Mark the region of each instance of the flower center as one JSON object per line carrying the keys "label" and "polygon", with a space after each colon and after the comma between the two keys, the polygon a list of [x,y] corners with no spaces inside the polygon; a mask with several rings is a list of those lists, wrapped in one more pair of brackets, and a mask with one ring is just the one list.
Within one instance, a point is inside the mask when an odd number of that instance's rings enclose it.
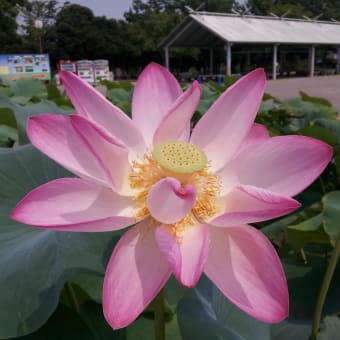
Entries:
{"label": "flower center", "polygon": [[176,173],[192,173],[204,169],[207,164],[207,160],[206,156],[202,150],[195,146],[195,145],[179,141],[174,141],[170,142],[167,142],[156,145],[152,153],[155,160],[163,167]]}
{"label": "flower center", "polygon": [[[137,219],[141,219],[151,215],[147,206],[147,199],[149,191],[157,182],[164,178],[169,177],[175,178],[184,186],[189,183],[194,186],[196,191],[196,200],[191,211],[181,220],[169,226],[174,236],[180,241],[181,235],[186,228],[191,227],[198,223],[206,223],[216,214],[217,210],[216,200],[220,193],[220,176],[213,174],[209,172],[209,162],[204,152],[194,145],[188,143],[176,141],[157,144],[151,153],[145,153],[143,161],[133,161],[132,168],[129,178],[131,187],[135,192],[134,200],[136,204],[136,211],[135,215]],[[155,225],[161,224],[161,222],[155,221]]]}

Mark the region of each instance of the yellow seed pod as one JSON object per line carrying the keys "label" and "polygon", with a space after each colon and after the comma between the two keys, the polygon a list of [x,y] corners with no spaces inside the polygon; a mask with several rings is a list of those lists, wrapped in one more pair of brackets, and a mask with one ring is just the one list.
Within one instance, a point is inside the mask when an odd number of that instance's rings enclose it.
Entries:
{"label": "yellow seed pod", "polygon": [[163,167],[176,173],[192,173],[204,169],[207,163],[207,158],[204,152],[195,145],[180,141],[172,141],[158,144],[154,147],[152,154],[155,161]]}

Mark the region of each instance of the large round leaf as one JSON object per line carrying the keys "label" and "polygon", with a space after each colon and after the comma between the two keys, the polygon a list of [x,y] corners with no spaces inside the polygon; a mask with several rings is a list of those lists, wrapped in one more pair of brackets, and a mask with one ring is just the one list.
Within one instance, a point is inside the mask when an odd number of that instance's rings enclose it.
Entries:
{"label": "large round leaf", "polygon": [[[283,263],[288,282],[290,299],[290,311],[289,318],[284,322],[272,326],[273,340],[308,339],[311,332],[313,319],[314,315],[314,311],[325,272],[327,264],[323,256],[306,253],[307,265],[295,258],[288,258],[284,259]],[[334,274],[332,280],[323,309],[323,315],[330,315],[340,310],[339,290],[340,276],[340,265],[338,265]]]}
{"label": "large round leaf", "polygon": [[106,263],[113,247],[116,233],[77,233],[57,232],[36,229],[22,225],[10,219],[9,214],[19,200],[29,191],[39,185],[55,178],[69,176],[66,171],[34,149],[31,145],[11,149],[0,149],[0,284],[0,338],[8,338],[26,334],[35,331],[46,321],[56,308],[61,290],[65,281],[82,272],[96,272],[103,274]]}
{"label": "large round leaf", "polygon": [[323,217],[324,219],[324,226],[326,233],[330,236],[333,246],[336,242],[336,241],[340,234],[339,217],[340,219],[340,209],[339,205],[340,197],[340,191],[334,191],[329,193],[323,197],[324,211]]}
{"label": "large round leaf", "polygon": [[53,102],[47,100],[43,100],[37,103],[29,103],[24,106],[20,105],[14,101],[10,98],[0,94],[0,107],[10,109],[14,113],[18,128],[19,136],[19,144],[24,144],[29,143],[26,133],[26,129],[27,119],[31,116],[43,113],[67,114],[75,110],[70,109],[67,111],[59,107]]}
{"label": "large round leaf", "polygon": [[47,98],[47,91],[46,87],[40,80],[36,79],[27,78],[23,78],[15,81],[8,81],[7,84],[10,87],[14,97],[25,97],[29,99],[33,97],[34,96],[36,96],[40,98]]}
{"label": "large round leaf", "polygon": [[340,320],[339,316],[328,316],[324,318],[321,328],[320,332],[317,337],[317,340],[335,340],[339,338],[340,330]]}
{"label": "large round leaf", "polygon": [[[146,317],[145,316],[141,316],[134,322],[126,328],[126,340],[158,340],[155,336],[155,329],[154,320]],[[182,340],[178,326],[176,314],[171,319],[165,322],[165,340]],[[197,338],[191,338],[196,339]]]}
{"label": "large round leaf", "polygon": [[183,339],[188,340],[192,339],[201,340],[209,339],[214,340],[234,340],[253,339],[270,340],[270,326],[249,316],[235,306],[228,300],[223,295],[212,282],[203,275],[195,289],[190,290],[188,296],[180,301],[178,307],[178,321]]}

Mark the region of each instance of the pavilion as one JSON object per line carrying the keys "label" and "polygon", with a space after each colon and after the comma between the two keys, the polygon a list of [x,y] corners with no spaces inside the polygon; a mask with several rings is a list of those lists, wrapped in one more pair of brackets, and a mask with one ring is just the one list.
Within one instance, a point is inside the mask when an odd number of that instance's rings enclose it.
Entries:
{"label": "pavilion", "polygon": [[308,49],[308,72],[309,76],[313,76],[315,72],[315,48],[329,46],[336,49],[337,69],[339,72],[340,60],[340,22],[335,20],[331,21],[325,21],[315,20],[305,17],[305,20],[274,16],[270,17],[247,15],[201,12],[191,11],[188,16],[165,37],[159,45],[164,51],[165,67],[170,68],[169,53],[169,49],[173,47],[190,47],[205,48],[209,49],[209,64],[210,74],[213,74],[214,53],[214,49],[223,47],[225,51],[225,56],[226,74],[231,76],[233,49],[237,46],[266,46],[271,48],[272,54],[271,75],[274,80],[277,76],[278,54],[278,49],[284,46],[298,46]]}

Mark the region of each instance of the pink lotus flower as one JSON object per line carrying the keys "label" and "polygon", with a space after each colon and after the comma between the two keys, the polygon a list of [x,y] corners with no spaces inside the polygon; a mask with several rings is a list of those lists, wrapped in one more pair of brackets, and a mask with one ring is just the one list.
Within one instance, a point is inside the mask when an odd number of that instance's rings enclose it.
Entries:
{"label": "pink lotus flower", "polygon": [[329,146],[315,139],[299,136],[269,137],[265,127],[253,123],[261,101],[265,86],[265,74],[260,68],[245,76],[223,93],[198,123],[190,135],[190,120],[200,100],[201,89],[196,81],[184,94],[176,80],[165,68],[151,63],[141,74],[136,84],[132,101],[132,119],[72,73],[62,73],[62,80],[78,114],[67,116],[44,114],[30,118],[28,125],[29,138],[36,147],[79,177],[58,179],[40,186],[25,196],[12,213],[14,219],[32,226],[54,230],[95,232],[115,230],[134,225],[122,236],[113,253],[106,271],[103,292],[103,306],[106,319],[114,329],[128,326],[154,298],[172,274],[185,286],[194,287],[203,271],[234,304],[257,319],[269,322],[279,322],[288,315],[288,295],[286,282],[280,261],[272,245],[261,232],[246,224],[271,219],[291,212],[301,205],[292,197],[308,186],[324,170],[333,153]]}

